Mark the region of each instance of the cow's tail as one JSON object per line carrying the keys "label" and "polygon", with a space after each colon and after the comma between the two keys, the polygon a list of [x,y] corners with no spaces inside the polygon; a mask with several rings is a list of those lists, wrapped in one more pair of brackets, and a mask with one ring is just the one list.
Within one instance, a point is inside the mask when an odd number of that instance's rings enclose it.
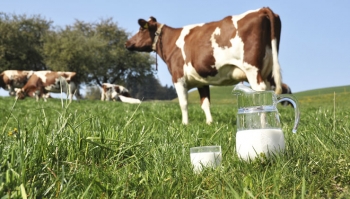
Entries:
{"label": "cow's tail", "polygon": [[264,8],[266,13],[270,20],[271,28],[271,41],[272,53],[273,63],[272,72],[272,76],[276,85],[275,93],[280,94],[282,93],[282,79],[280,65],[278,59],[278,55],[280,39],[281,31],[281,22],[280,17],[276,14],[274,14],[272,10],[269,8]]}

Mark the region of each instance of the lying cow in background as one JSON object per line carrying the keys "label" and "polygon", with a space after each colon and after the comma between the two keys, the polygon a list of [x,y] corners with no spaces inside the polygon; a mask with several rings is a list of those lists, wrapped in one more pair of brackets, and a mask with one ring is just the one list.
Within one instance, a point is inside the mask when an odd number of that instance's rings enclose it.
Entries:
{"label": "lying cow in background", "polygon": [[33,73],[33,71],[17,70],[4,70],[0,75],[0,87],[4,89],[5,90],[9,91],[9,95],[11,96],[15,96],[16,95],[15,90],[15,88],[22,88],[27,82]]}
{"label": "lying cow in background", "polygon": [[123,102],[130,103],[140,103],[142,102],[138,99],[132,98],[128,90],[124,87],[120,85],[117,85],[108,83],[104,83],[102,84],[101,99],[103,101],[108,101],[112,99],[115,100],[119,100]]}
{"label": "lying cow in background", "polygon": [[141,100],[135,98],[127,97],[120,95],[119,98],[121,102],[133,104],[140,104],[141,102]]}
{"label": "lying cow in background", "polygon": [[128,90],[124,87],[120,85],[113,84],[107,83],[103,83],[102,86],[101,97],[101,101],[108,101],[111,99],[117,99],[119,95],[125,96],[127,97],[131,97],[131,96]]}
{"label": "lying cow in background", "polygon": [[210,124],[213,120],[210,110],[210,94],[209,85],[233,85],[243,81],[248,81],[254,90],[260,91],[272,89],[268,78],[273,77],[276,84],[276,93],[280,94],[282,91],[281,85],[282,81],[278,59],[278,54],[281,30],[281,22],[279,16],[269,8],[263,8],[246,12],[242,14],[234,16],[228,16],[221,20],[207,23],[191,25],[180,28],[174,28],[158,22],[153,16],[147,21],[139,18],[138,23],[140,27],[138,32],[125,43],[125,47],[130,51],[150,52],[155,51],[162,59],[166,63],[170,73],[177,93],[182,114],[182,124],[188,124],[188,91],[193,88],[197,87],[200,96],[201,106],[206,116],[206,123]]}
{"label": "lying cow in background", "polygon": [[49,92],[55,93],[59,93],[63,92],[66,93],[71,102],[74,94],[78,100],[81,98],[79,91],[79,85],[77,81],[76,74],[75,72],[65,72],[43,71],[36,71],[30,78],[26,84],[22,88],[17,90],[16,95],[18,99],[23,99],[27,96],[36,97],[37,102],[41,98],[43,98],[45,102],[49,96]]}

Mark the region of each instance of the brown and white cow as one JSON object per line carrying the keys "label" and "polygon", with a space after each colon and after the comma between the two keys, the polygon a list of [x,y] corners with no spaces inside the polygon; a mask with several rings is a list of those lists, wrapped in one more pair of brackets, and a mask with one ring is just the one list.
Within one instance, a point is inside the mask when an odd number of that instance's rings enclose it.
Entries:
{"label": "brown and white cow", "polygon": [[109,101],[110,99],[117,100],[128,103],[137,104],[141,103],[142,102],[138,99],[132,98],[128,90],[124,87],[120,85],[113,84],[107,83],[103,83],[102,85],[101,100],[104,101],[104,100]]}
{"label": "brown and white cow", "polygon": [[187,124],[188,122],[187,98],[189,89],[197,87],[201,100],[201,106],[205,113],[207,124],[212,123],[212,118],[210,110],[210,94],[209,85],[233,85],[243,81],[248,81],[254,90],[260,91],[264,90],[271,89],[269,80],[273,77],[276,84],[276,93],[281,93],[281,85],[282,79],[278,60],[278,56],[281,28],[281,22],[279,16],[270,9],[265,7],[260,9],[249,11],[239,15],[228,16],[221,20],[212,22],[185,26],[181,28],[174,28],[158,22],[153,16],[147,21],[143,19],[137,20],[140,27],[139,31],[125,43],[125,47],[132,51],[150,52],[155,51],[163,60],[167,65],[173,81],[179,100],[180,107],[182,112],[182,123]]}
{"label": "brown and white cow", "polygon": [[41,96],[45,101],[49,96],[49,92],[55,93],[59,93],[63,92],[66,93],[71,102],[74,94],[78,100],[81,98],[79,91],[79,85],[77,81],[76,72],[46,71],[35,71],[28,81],[21,89],[17,90],[16,95],[18,99],[23,99],[27,96],[36,97],[37,102]]}
{"label": "brown and white cow", "polygon": [[291,88],[286,84],[284,83],[282,83],[282,94],[292,94]]}
{"label": "brown and white cow", "polygon": [[0,87],[8,91],[10,96],[14,96],[16,95],[15,90],[15,88],[22,88],[27,82],[33,73],[33,71],[17,70],[4,70],[0,75]]}

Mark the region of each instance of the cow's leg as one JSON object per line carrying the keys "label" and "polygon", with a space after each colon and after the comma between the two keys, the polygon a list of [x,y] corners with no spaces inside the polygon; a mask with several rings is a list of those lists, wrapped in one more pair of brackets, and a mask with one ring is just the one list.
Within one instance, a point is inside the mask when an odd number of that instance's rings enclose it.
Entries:
{"label": "cow's leg", "polygon": [[37,90],[32,94],[35,96],[37,103],[40,99],[40,95],[42,94],[40,90],[39,89]]}
{"label": "cow's leg", "polygon": [[[69,83],[71,84],[71,88],[74,96],[75,96],[77,101],[78,101],[82,98],[81,97],[79,90],[79,85],[74,82]],[[73,99],[73,96],[72,97]]]}
{"label": "cow's leg", "polygon": [[47,102],[48,97],[49,99],[50,93],[44,90],[41,90],[40,93],[39,93],[35,96],[38,96],[40,100],[40,97],[43,98],[44,102]]}
{"label": "cow's leg", "polygon": [[[246,64],[246,67],[249,69],[248,72],[246,72],[247,79],[253,90],[260,91],[264,91],[270,87],[270,83],[267,81],[265,82],[262,77],[261,73],[258,69],[257,67],[252,67],[248,64]],[[266,127],[266,113],[261,113],[260,118],[261,127],[264,128]]]}
{"label": "cow's leg", "polygon": [[180,108],[182,113],[182,123],[184,124],[188,124],[188,90],[184,83],[179,81],[180,82],[174,83],[174,85],[178,96]]}
{"label": "cow's leg", "polygon": [[74,84],[73,86],[70,82],[70,84],[68,84],[68,93],[67,91],[68,94],[69,102],[72,102],[73,96]]}
{"label": "cow's leg", "polygon": [[44,101],[48,101],[46,100],[50,97],[50,93],[46,93],[43,95]]}
{"label": "cow's leg", "polygon": [[106,101],[110,101],[110,93],[108,91],[105,96],[106,97]]}
{"label": "cow's leg", "polygon": [[105,99],[105,93],[103,89],[102,88],[101,97],[101,101],[104,101]]}
{"label": "cow's leg", "polygon": [[16,95],[14,87],[10,86],[9,87],[9,95],[11,96],[15,96]]}
{"label": "cow's leg", "polygon": [[76,89],[74,93],[75,97],[76,97],[77,101],[81,99],[81,96],[79,92],[79,89]]}
{"label": "cow's leg", "polygon": [[253,90],[258,91],[265,91],[267,88],[267,86],[265,82],[264,82],[260,72],[258,68],[249,64],[245,63],[244,65],[245,71],[248,81],[251,86]]}
{"label": "cow's leg", "polygon": [[209,86],[202,86],[204,87],[197,88],[200,96],[201,106],[201,107],[204,112],[206,116],[206,122],[207,124],[211,124],[212,120],[212,116],[210,110],[210,91]]}
{"label": "cow's leg", "polygon": [[69,100],[71,103],[73,98],[73,94],[70,89],[69,96]]}
{"label": "cow's leg", "polygon": [[[36,97],[36,101],[39,102],[40,98],[40,95],[36,94],[35,97]],[[47,99],[43,98],[45,102],[47,101],[45,100]]]}

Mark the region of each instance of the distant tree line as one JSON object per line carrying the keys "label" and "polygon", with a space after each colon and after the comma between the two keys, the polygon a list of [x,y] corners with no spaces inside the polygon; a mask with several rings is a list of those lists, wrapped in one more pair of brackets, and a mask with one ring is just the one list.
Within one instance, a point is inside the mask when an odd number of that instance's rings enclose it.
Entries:
{"label": "distant tree line", "polygon": [[127,40],[129,33],[119,27],[111,18],[103,19],[96,23],[87,23],[82,21],[76,20],[73,25],[66,25],[65,27],[53,26],[53,21],[49,21],[39,15],[29,16],[0,13],[0,72],[6,70],[39,70],[72,71],[77,72],[78,76],[80,82],[88,86],[97,85],[101,86],[103,82],[123,85],[131,92],[132,96],[140,99],[149,100],[153,99],[164,100],[172,99],[176,97],[175,89],[171,86],[162,86],[159,81],[154,75],[154,70],[152,66],[155,64],[155,59],[148,53],[140,53],[130,52],[124,48],[124,44]]}

